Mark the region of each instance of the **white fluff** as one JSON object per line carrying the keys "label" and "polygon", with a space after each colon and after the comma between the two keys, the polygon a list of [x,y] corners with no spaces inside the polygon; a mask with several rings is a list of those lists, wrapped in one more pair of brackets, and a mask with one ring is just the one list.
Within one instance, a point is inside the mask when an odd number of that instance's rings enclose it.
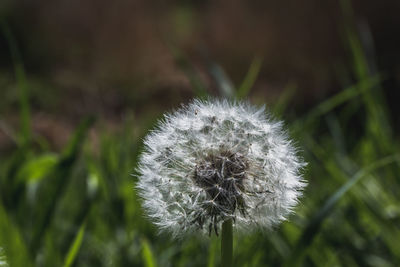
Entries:
{"label": "white fluff", "polygon": [[[211,228],[217,232],[222,222],[232,218],[237,229],[245,229],[257,227],[269,228],[286,219],[298,201],[306,184],[300,172],[305,163],[296,155],[296,149],[282,128],[282,123],[271,119],[266,113],[264,107],[258,108],[242,102],[229,102],[225,100],[212,100],[204,101],[196,100],[173,113],[165,115],[164,119],[158,123],[157,128],[149,133],[144,140],[145,148],[139,159],[137,188],[143,200],[143,205],[148,215],[161,231],[171,232],[175,236],[200,231],[210,234]],[[215,194],[218,184],[210,184],[210,187],[201,186],[198,181],[205,182],[208,176],[214,179],[231,173],[223,167],[216,168],[213,164],[221,164],[229,161],[234,168],[238,163],[247,165],[244,172],[235,177],[221,177],[222,180],[231,178],[236,182],[231,182],[230,187],[220,188],[221,194]],[[200,171],[207,176],[199,176]],[[233,155],[230,159],[225,155]],[[232,160],[235,156],[239,161]]]}

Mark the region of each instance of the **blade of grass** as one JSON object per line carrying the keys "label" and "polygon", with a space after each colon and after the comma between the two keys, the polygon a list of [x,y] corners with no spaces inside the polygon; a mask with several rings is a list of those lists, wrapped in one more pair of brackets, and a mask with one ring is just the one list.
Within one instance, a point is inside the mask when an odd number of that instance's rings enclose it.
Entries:
{"label": "blade of grass", "polygon": [[213,267],[215,266],[216,256],[218,249],[218,240],[215,238],[213,238],[210,243],[208,257],[208,262],[207,266],[209,267]]}
{"label": "blade of grass", "polygon": [[29,101],[28,86],[27,88],[26,76],[20,53],[18,47],[17,42],[8,25],[4,20],[1,20],[1,26],[3,34],[8,43],[14,65],[14,70],[16,77],[18,87],[19,91],[19,99],[21,122],[21,129],[20,144],[23,145],[29,143],[31,140],[31,121]]}
{"label": "blade of grass", "polygon": [[[351,4],[351,1],[347,0],[342,0],[340,1],[342,12],[344,15],[345,21],[344,30],[347,43],[351,54],[353,65],[353,71],[358,81],[365,81],[370,77],[375,74],[376,67],[374,63],[374,48],[369,27],[365,21],[360,20],[356,20]],[[367,124],[369,132],[379,145],[376,145],[379,150],[383,150],[383,153],[393,153],[393,147],[390,141],[392,134],[392,132],[385,107],[387,107],[384,95],[382,93],[383,90],[379,83],[372,86],[368,86],[364,83],[359,89],[361,92],[362,99],[368,114],[368,119]],[[357,26],[365,26],[363,27],[355,27]]]}
{"label": "blade of grass", "polygon": [[42,182],[42,187],[39,193],[39,200],[40,205],[37,216],[38,216],[30,247],[34,255],[40,246],[47,227],[50,225],[55,209],[63,194],[63,190],[65,189],[75,162],[77,159],[89,127],[93,124],[94,120],[92,117],[83,121],[75,133],[70,143],[63,153],[63,154],[59,161],[49,174]]}
{"label": "blade of grass", "polygon": [[275,104],[274,103],[273,110],[275,115],[278,116],[282,115],[286,109],[288,105],[293,98],[296,92],[297,86],[297,85],[293,83],[289,83],[283,91],[283,92],[280,96]]}
{"label": "blade of grass", "polygon": [[74,262],[77,256],[79,251],[82,244],[82,243],[86,228],[86,221],[84,221],[80,227],[78,233],[77,233],[75,238],[72,243],[66,256],[64,262],[64,267],[70,267]]}
{"label": "blade of grass", "polygon": [[263,60],[262,57],[256,56],[253,60],[245,77],[236,94],[237,98],[240,99],[247,97],[257,78],[261,69],[262,64]]}
{"label": "blade of grass", "polygon": [[45,177],[48,172],[55,166],[58,161],[58,155],[53,153],[46,153],[29,160],[21,166],[17,174],[17,179],[16,183],[24,183],[28,182],[37,181]]}
{"label": "blade of grass", "polygon": [[7,256],[7,260],[10,266],[31,266],[32,262],[26,246],[26,243],[21,234],[20,231],[12,221],[10,217],[4,208],[0,201],[0,247],[4,248]]}
{"label": "blade of grass", "polygon": [[146,267],[156,267],[155,260],[154,256],[152,252],[149,244],[147,240],[146,239],[142,239],[141,244],[142,242],[142,257]]}
{"label": "blade of grass", "polygon": [[205,84],[203,82],[199,76],[195,69],[191,63],[179,49],[170,42],[167,42],[170,51],[174,58],[177,65],[183,72],[189,80],[190,83],[197,97],[201,99],[205,99],[208,95]]}
{"label": "blade of grass", "polygon": [[335,206],[350,189],[362,178],[366,176],[374,171],[387,165],[396,162],[400,162],[400,155],[396,154],[396,155],[389,156],[377,161],[366,167],[360,170],[331,196],[324,204],[320,210],[315,214],[309,222],[299,239],[296,245],[293,253],[291,258],[288,262],[288,266],[294,266],[295,263],[299,263],[301,261],[299,260],[303,255],[304,251],[309,247],[313,240],[315,236],[319,233],[321,225],[325,220],[332,212]]}
{"label": "blade of grass", "polygon": [[360,95],[359,87],[362,86],[372,87],[381,82],[381,76],[375,76],[363,81],[361,81],[357,84],[349,87],[341,91],[335,95],[324,101],[318,105],[301,118],[294,123],[293,128],[295,131],[304,129],[305,125],[309,125],[310,124],[329,112],[338,106]]}
{"label": "blade of grass", "polygon": [[[2,18],[0,18],[0,25],[2,33],[8,44],[14,68],[19,96],[20,116],[20,133],[16,134],[17,138],[13,138],[19,146],[19,148],[13,157],[14,159],[8,171],[6,184],[9,185],[9,189],[4,194],[4,203],[7,208],[18,205],[21,191],[17,190],[14,184],[16,180],[14,176],[27,157],[29,151],[31,139],[31,120],[28,89],[26,80],[26,76],[17,42],[7,22]],[[2,128],[6,130],[5,132],[11,134],[10,136],[14,136],[11,131],[7,131],[3,123]]]}
{"label": "blade of grass", "polygon": [[233,84],[231,80],[228,77],[226,73],[222,68],[222,67],[215,63],[210,61],[209,65],[209,69],[210,73],[216,82],[217,82],[218,88],[222,96],[226,97],[224,98],[232,99],[234,96],[235,89]]}
{"label": "blade of grass", "polygon": [[31,158],[32,152],[31,148],[27,143],[17,148],[14,152],[10,154],[7,161],[3,161],[2,164],[7,164],[6,167],[4,176],[5,178],[2,182],[0,189],[0,196],[2,199],[5,208],[10,212],[16,212],[17,208],[24,198],[23,195],[24,190],[21,190],[21,186],[18,186],[18,182],[17,175],[22,166],[26,163],[27,159]]}

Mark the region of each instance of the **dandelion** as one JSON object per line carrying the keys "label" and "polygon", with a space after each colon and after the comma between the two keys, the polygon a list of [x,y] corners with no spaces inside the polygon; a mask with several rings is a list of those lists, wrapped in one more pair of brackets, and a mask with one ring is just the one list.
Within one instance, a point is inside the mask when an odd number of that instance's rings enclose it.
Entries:
{"label": "dandelion", "polygon": [[190,233],[201,232],[208,235],[220,233],[222,227],[222,239],[224,239],[224,231],[232,232],[232,222],[238,230],[261,228],[271,228],[286,219],[296,205],[306,183],[302,180],[301,169],[305,164],[297,155],[295,147],[282,128],[282,123],[272,119],[266,113],[264,108],[257,108],[247,103],[222,100],[212,100],[204,101],[196,100],[173,113],[165,115],[164,119],[158,123],[157,128],[148,134],[144,141],[145,148],[139,159],[138,175],[139,179],[137,187],[148,215],[160,230],[172,233],[175,237]]}

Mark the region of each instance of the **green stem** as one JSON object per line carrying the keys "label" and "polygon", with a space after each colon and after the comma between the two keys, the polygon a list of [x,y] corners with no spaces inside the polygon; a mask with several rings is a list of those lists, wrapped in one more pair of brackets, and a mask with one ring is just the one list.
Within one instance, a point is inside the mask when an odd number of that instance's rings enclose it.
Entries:
{"label": "green stem", "polygon": [[232,224],[232,219],[230,219],[222,223],[221,249],[221,266],[224,267],[232,267],[233,249],[233,245]]}

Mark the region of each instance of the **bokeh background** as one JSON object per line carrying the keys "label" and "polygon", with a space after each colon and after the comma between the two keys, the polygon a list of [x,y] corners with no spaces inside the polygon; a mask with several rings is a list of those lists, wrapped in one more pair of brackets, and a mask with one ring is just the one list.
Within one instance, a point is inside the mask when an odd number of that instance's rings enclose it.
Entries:
{"label": "bokeh background", "polygon": [[158,235],[156,229],[144,215],[134,188],[136,159],[142,148],[141,140],[164,112],[175,109],[194,98],[217,97],[247,99],[255,105],[265,105],[275,117],[284,120],[291,136],[301,149],[300,154],[310,163],[304,172],[309,183],[301,203],[289,220],[273,231],[255,232],[235,236],[234,261],[238,266],[400,266],[400,148],[399,144],[400,56],[400,2],[388,0],[376,1],[346,0],[267,1],[219,0],[214,1],[104,0],[0,0],[0,248],[0,265],[19,266],[219,266],[219,237],[192,237],[176,241],[167,235]]}

